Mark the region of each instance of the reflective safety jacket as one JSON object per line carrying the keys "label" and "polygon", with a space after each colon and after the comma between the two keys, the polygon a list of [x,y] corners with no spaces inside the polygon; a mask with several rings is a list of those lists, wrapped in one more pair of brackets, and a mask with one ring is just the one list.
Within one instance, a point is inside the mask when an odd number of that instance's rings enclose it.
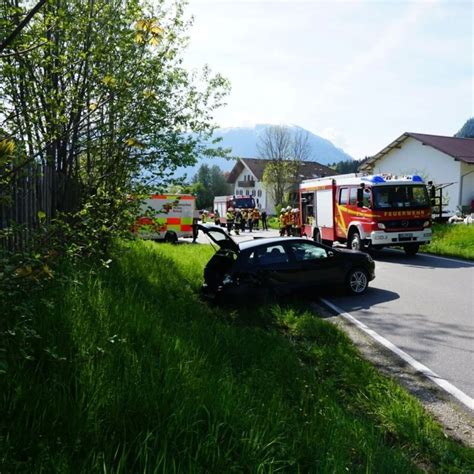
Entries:
{"label": "reflective safety jacket", "polygon": [[281,213],[279,217],[279,223],[281,228],[285,227],[286,223],[286,217],[285,213]]}

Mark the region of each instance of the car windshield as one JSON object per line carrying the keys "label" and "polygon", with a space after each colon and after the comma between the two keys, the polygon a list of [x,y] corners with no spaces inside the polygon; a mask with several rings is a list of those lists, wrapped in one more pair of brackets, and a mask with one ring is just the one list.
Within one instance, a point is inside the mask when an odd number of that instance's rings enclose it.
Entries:
{"label": "car windshield", "polygon": [[430,205],[428,194],[425,185],[392,185],[388,186],[372,187],[374,204],[374,209],[399,208],[411,208],[426,207]]}

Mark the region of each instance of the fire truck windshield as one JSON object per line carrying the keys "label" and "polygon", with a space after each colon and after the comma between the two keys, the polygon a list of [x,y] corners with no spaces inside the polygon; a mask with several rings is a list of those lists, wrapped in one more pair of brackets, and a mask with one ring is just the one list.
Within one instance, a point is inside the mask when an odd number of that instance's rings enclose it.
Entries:
{"label": "fire truck windshield", "polygon": [[372,186],[374,209],[399,208],[420,208],[429,207],[430,203],[426,187],[425,185],[386,185],[382,186]]}
{"label": "fire truck windshield", "polygon": [[235,208],[243,209],[254,208],[255,206],[255,201],[253,197],[243,197],[241,198],[237,198],[233,199],[230,201],[230,205]]}

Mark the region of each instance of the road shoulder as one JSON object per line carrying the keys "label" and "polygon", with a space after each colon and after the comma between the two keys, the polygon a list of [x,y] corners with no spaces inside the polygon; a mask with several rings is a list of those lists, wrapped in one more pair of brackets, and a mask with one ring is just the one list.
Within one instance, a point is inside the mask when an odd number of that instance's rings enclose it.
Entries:
{"label": "road shoulder", "polygon": [[312,310],[320,316],[338,327],[348,335],[359,350],[363,357],[369,361],[385,375],[393,378],[418,399],[427,411],[431,413],[434,417],[443,427],[445,434],[469,446],[474,448],[474,414],[451,397],[426,377],[422,375],[389,350],[378,343],[358,328],[339,315],[335,314],[322,304],[312,302]]}

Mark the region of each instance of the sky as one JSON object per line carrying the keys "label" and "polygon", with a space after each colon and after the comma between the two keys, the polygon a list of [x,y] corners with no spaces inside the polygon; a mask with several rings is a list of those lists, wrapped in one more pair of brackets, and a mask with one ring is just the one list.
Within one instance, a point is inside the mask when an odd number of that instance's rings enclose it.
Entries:
{"label": "sky", "polygon": [[189,68],[197,68],[207,64],[230,80],[232,88],[225,107],[216,112],[215,119],[220,127],[250,126],[258,123],[295,124],[329,140],[357,159],[375,154],[405,131],[451,136],[458,131],[467,119],[473,116],[474,3],[469,0],[430,0],[408,1],[350,0],[343,1],[297,0],[264,1],[252,0],[190,0],[186,13],[194,16],[194,23],[189,31],[190,43],[184,59]]}

